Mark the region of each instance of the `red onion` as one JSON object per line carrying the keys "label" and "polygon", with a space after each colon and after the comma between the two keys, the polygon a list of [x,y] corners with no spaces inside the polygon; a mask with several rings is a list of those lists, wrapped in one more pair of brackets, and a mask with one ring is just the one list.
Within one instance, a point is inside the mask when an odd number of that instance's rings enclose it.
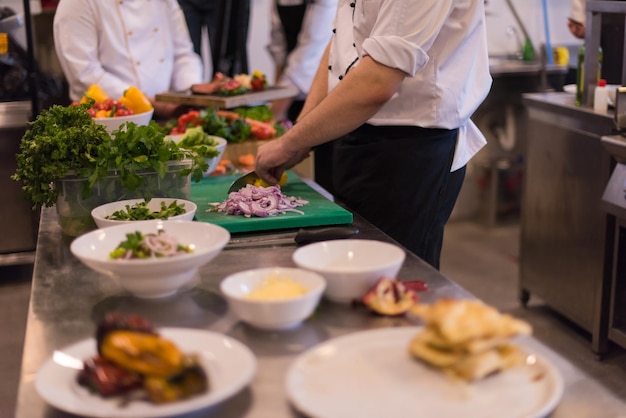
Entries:
{"label": "red onion", "polygon": [[265,187],[248,184],[243,188],[238,191],[230,193],[228,199],[221,203],[212,203],[212,208],[207,211],[213,211],[222,212],[231,215],[241,215],[249,217],[253,216],[258,217],[265,217],[283,214],[289,211],[295,212],[303,214],[303,212],[294,208],[308,204],[308,201],[294,197],[284,195],[278,185]]}

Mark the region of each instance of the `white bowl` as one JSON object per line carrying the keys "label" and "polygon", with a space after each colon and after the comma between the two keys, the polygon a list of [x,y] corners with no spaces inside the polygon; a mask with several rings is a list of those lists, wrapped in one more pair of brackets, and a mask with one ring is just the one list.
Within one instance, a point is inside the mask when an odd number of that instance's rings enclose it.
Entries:
{"label": "white bowl", "polygon": [[95,122],[99,124],[104,125],[108,132],[112,132],[119,129],[121,125],[127,122],[133,122],[137,125],[148,125],[151,120],[153,115],[154,109],[150,110],[150,111],[142,113],[125,116],[112,117],[106,118],[93,118]]}
{"label": "white bowl", "polygon": [[360,299],[382,276],[395,278],[405,260],[405,251],[399,246],[381,241],[352,239],[344,239],[320,242],[301,247],[294,252],[292,257],[295,264],[299,267],[319,273],[326,279],[327,287],[324,296],[334,302],[347,303]]}
{"label": "white bowl", "polygon": [[[120,225],[92,231],[78,237],[70,245],[71,252],[86,265],[96,271],[117,279],[120,285],[135,296],[142,298],[156,298],[170,296],[193,279],[199,268],[209,262],[219,254],[230,238],[230,233],[224,228],[210,223],[187,221],[171,221],[151,220]],[[175,237],[178,243],[194,248],[192,253],[164,258],[124,260],[110,258],[110,253],[122,242],[126,240],[126,235],[138,231],[142,233],[155,233],[162,229]]]}
{"label": "white bowl", "polygon": [[[211,175],[215,171],[219,164],[224,154],[227,144],[227,140],[224,138],[212,135],[208,135],[212,138],[218,143],[214,146],[219,152],[218,156],[211,158],[206,158],[205,160],[209,165],[208,169],[202,173],[204,177]],[[185,134],[178,134],[176,135],[168,135],[165,137],[173,140],[177,144],[181,141]]]}
{"label": "white bowl", "polygon": [[[107,219],[107,217],[120,210],[127,211],[126,206],[133,206],[144,201],[144,199],[130,199],[128,200],[117,201],[98,206],[91,211],[91,215],[95,222],[98,228],[104,228],[129,223],[135,223],[140,221],[134,220],[119,220]],[[180,215],[173,216],[167,219],[167,221],[178,220],[183,220],[192,221],[197,210],[197,205],[191,201],[175,198],[152,198],[146,206],[152,211],[160,211],[162,201],[168,206],[175,201],[180,205],[184,205],[186,212]]]}
{"label": "white bowl", "polygon": [[[273,267],[255,269],[239,272],[229,276],[223,280],[220,287],[222,292],[228,300],[229,305],[239,319],[257,328],[268,330],[281,330],[294,328],[311,315],[319,302],[326,285],[325,280],[319,274],[305,270],[296,268]],[[251,299],[246,296],[269,278],[286,278],[300,284],[309,291],[305,294],[284,299],[266,300]]]}

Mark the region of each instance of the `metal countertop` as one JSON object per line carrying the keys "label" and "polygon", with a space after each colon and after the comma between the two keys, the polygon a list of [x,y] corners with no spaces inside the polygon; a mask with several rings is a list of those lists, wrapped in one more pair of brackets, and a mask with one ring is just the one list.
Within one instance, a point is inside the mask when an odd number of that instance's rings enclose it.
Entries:
{"label": "metal countertop", "polygon": [[[257,357],[257,371],[251,385],[215,407],[183,416],[188,417],[295,417],[300,415],[290,406],[285,393],[284,376],[291,362],[300,354],[320,342],[355,331],[374,328],[413,325],[408,319],[373,316],[357,308],[323,301],[315,315],[298,328],[287,332],[269,332],[259,331],[238,322],[229,309],[219,290],[220,280],[231,273],[253,267],[294,266],[291,257],[296,245],[226,250],[201,270],[197,286],[168,299],[157,301],[143,301],[124,295],[114,281],[90,270],[73,257],[69,249],[70,239],[62,236],[54,208],[44,208],[42,215],[27,324],[20,384],[15,418],[43,418],[72,416],[47,406],[33,386],[37,370],[52,354],[54,350],[93,336],[94,322],[110,311],[134,312],[145,316],[158,327],[171,326],[204,329],[226,334],[248,345]],[[595,408],[601,398],[604,417],[616,416],[626,410],[626,404],[565,359],[530,336],[525,345],[551,362],[562,374],[565,384],[565,393],[552,417],[557,418],[597,417]],[[427,283],[429,290],[421,294],[421,301],[428,302],[444,297],[469,298],[471,294],[412,254],[407,253],[407,258],[397,278],[405,280],[419,279]],[[360,229],[360,238],[391,241],[387,236],[355,214],[354,224]]]}

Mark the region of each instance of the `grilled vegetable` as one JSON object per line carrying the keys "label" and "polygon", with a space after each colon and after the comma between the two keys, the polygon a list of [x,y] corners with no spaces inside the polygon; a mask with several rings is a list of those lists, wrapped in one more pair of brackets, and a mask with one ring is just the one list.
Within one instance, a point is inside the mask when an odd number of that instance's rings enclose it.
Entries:
{"label": "grilled vegetable", "polygon": [[104,397],[109,397],[124,394],[132,390],[143,387],[143,377],[138,373],[123,368],[99,356],[84,361],[84,369],[79,373],[78,380],[79,384],[86,387],[91,391],[96,393]]}
{"label": "grilled vegetable", "polygon": [[130,331],[112,331],[103,339],[100,349],[103,356],[112,362],[126,369],[146,375],[165,377],[171,376],[180,372],[182,368],[182,354],[175,344],[158,336]]}
{"label": "grilled vegetable", "polygon": [[171,402],[188,398],[197,394],[205,392],[208,388],[208,379],[196,356],[188,355],[183,357],[183,366],[181,371],[174,375],[167,377],[150,376],[146,378],[144,385],[150,400],[155,403],[164,403]]}

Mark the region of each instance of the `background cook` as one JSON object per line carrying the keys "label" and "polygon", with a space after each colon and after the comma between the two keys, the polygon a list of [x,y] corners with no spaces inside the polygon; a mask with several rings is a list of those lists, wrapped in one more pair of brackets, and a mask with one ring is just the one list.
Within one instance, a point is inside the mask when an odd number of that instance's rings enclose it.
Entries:
{"label": "background cook", "polygon": [[70,100],[79,100],[90,85],[97,84],[111,97],[121,97],[125,89],[132,85],[136,86],[152,101],[156,117],[169,118],[177,113],[179,105],[154,101],[154,96],[162,92],[183,90],[202,81],[203,69],[200,57],[194,52],[183,14],[176,0],[61,0],[55,13],[53,30],[56,52],[69,86]]}

